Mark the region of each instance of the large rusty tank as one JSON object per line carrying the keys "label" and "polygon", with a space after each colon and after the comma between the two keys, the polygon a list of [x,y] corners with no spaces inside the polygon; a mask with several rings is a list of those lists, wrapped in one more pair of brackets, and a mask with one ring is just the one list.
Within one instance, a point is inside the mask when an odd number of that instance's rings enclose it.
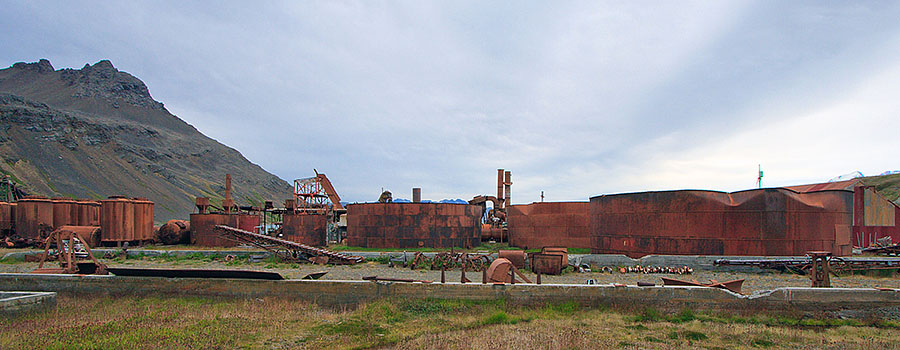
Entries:
{"label": "large rusty tank", "polygon": [[541,202],[524,205],[512,205],[507,208],[508,233],[510,245],[526,249],[539,248],[550,246],[559,246],[573,248],[591,248],[590,221],[590,202]]}
{"label": "large rusty tank", "polygon": [[101,200],[100,216],[101,238],[101,242],[126,242],[135,240],[134,225],[135,214],[134,213],[134,201],[130,199],[122,197],[110,197],[109,199]]}
{"label": "large rusty tank", "polygon": [[100,226],[100,210],[101,204],[98,202],[90,200],[78,200],[76,206],[77,210],[76,221],[78,226]]}
{"label": "large rusty tank", "polygon": [[15,212],[16,234],[22,238],[33,239],[40,239],[41,232],[41,228],[52,229],[53,225],[53,205],[52,201],[46,198],[38,197],[29,197],[18,200]]}
{"label": "large rusty tank", "polygon": [[185,244],[190,243],[190,224],[188,221],[180,220],[175,220],[173,219],[160,226],[157,232],[157,240],[162,243],[170,245],[179,244]]}
{"label": "large rusty tank", "polygon": [[76,214],[77,212],[77,202],[68,198],[52,198],[53,218],[53,227],[55,228],[67,225],[77,225],[77,219],[72,216],[74,207]]}
{"label": "large rusty tank", "polygon": [[190,214],[191,243],[199,246],[218,247],[233,247],[238,245],[237,242],[222,238],[215,229],[215,225],[225,225],[256,233],[257,228],[260,224],[260,216],[248,214]]}
{"label": "large rusty tank", "polygon": [[326,243],[326,216],[319,214],[293,213],[287,213],[283,215],[282,234],[282,239],[304,244],[316,246],[324,246]]}
{"label": "large rusty tank", "polygon": [[668,255],[720,255],[793,256],[804,255],[810,251],[831,251],[836,255],[843,255],[841,251],[832,251],[837,247],[847,244],[852,215],[853,192],[840,190],[799,193],[784,188],[772,188],[729,193],[709,191],[668,191],[620,194],[592,197],[590,206],[592,243],[590,252],[604,254],[624,254],[635,258],[651,254]]}
{"label": "large rusty tank", "polygon": [[347,241],[350,246],[374,248],[414,248],[418,247],[441,248],[449,248],[453,247],[470,248],[480,244],[481,236],[481,207],[477,205],[445,203],[363,203],[347,205],[348,213]]}
{"label": "large rusty tank", "polygon": [[0,236],[4,236],[12,232],[13,227],[14,217],[14,213],[11,204],[6,202],[0,202]]}
{"label": "large rusty tank", "polygon": [[140,241],[149,241],[154,238],[153,231],[154,203],[145,198],[133,198],[134,212],[134,233],[133,240]]}

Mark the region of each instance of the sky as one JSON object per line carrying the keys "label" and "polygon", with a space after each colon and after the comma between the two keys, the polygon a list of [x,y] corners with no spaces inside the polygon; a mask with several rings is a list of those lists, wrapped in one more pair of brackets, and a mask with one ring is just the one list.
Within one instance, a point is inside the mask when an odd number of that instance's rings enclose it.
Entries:
{"label": "sky", "polygon": [[384,188],[399,198],[410,198],[412,187],[422,187],[422,199],[464,198],[496,193],[496,168],[512,171],[512,202],[552,201],[586,200],[600,194],[675,189],[743,190],[756,187],[758,166],[764,171],[764,188],[818,182],[858,170],[868,176],[899,168],[900,89],[900,2],[790,1],[283,1],[0,1],[0,66],[48,58],[56,69],[77,68],[105,59],[148,84],[151,95],[171,112],[209,136],[240,151],[248,159],[285,180],[313,176],[313,168],[328,175],[344,201],[375,201]]}

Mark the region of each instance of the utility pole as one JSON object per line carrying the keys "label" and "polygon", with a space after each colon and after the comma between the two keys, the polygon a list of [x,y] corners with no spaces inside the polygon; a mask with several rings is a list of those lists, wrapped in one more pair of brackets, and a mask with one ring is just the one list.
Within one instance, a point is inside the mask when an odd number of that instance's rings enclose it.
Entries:
{"label": "utility pole", "polygon": [[763,172],[761,169],[761,165],[762,164],[758,165],[758,175],[757,182],[758,188],[761,188],[761,185],[763,176]]}

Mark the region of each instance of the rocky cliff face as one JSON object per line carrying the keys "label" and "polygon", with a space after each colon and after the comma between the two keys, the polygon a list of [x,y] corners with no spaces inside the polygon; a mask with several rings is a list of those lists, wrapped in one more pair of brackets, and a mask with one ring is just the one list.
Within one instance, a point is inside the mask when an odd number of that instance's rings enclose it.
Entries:
{"label": "rocky cliff face", "polygon": [[143,82],[127,73],[119,71],[107,60],[78,69],[55,70],[47,59],[34,63],[18,63],[0,72],[0,172],[8,175],[34,193],[49,196],[65,196],[100,199],[112,195],[123,195],[149,198],[155,202],[156,221],[164,221],[171,218],[186,218],[193,210],[193,196],[222,197],[225,173],[232,173],[235,199],[239,204],[259,204],[264,200],[282,200],[291,196],[290,184],[245,159],[239,152],[207,137],[166,110],[163,104],[154,100]]}

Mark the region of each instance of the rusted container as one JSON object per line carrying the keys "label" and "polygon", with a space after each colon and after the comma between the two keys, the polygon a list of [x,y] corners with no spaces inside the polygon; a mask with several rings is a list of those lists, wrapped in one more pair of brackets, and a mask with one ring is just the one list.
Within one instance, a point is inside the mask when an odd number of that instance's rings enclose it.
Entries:
{"label": "rusted container", "polygon": [[326,243],[326,215],[297,213],[283,215],[282,236],[283,239],[299,243],[316,246],[324,246]]}
{"label": "rusted container", "polygon": [[[854,207],[851,245],[858,247],[868,247],[874,245],[876,240],[885,237],[891,237],[892,243],[900,243],[900,207],[876,192],[874,186],[859,186],[854,189]],[[840,249],[850,249],[845,246]]]}
{"label": "rusted container", "polygon": [[78,234],[87,241],[88,245],[92,248],[100,245],[100,241],[101,229],[99,226],[86,226],[68,225],[64,225],[57,228],[56,230],[68,230]]}
{"label": "rusted container", "polygon": [[168,221],[166,224],[160,226],[157,232],[157,240],[162,243],[169,245],[190,243],[190,223],[187,221],[173,219]]}
{"label": "rusted container", "polygon": [[525,267],[526,256],[526,252],[522,250],[499,250],[498,255],[499,258],[504,258],[510,261],[515,267],[520,269]]}
{"label": "rusted container", "polygon": [[78,226],[100,226],[100,203],[95,201],[87,200],[78,200],[75,206],[77,209],[76,222]]}
{"label": "rusted container", "polygon": [[568,263],[563,254],[556,252],[547,253],[541,252],[543,253],[535,253],[529,254],[532,272],[541,274],[556,275],[560,275]]}
{"label": "rusted container", "polygon": [[256,215],[242,214],[191,214],[190,219],[191,238],[191,243],[196,245],[212,247],[233,247],[239,244],[235,242],[221,237],[215,229],[215,225],[225,225],[252,232],[257,232],[257,228],[260,224],[260,217]]}
{"label": "rusted container", "polygon": [[[53,227],[53,205],[52,201],[46,198],[34,197],[20,199],[17,203],[15,214],[16,235],[29,239],[41,239],[41,227],[45,227],[49,229]],[[46,234],[50,233],[47,230]]]}
{"label": "rusted container", "polygon": [[134,233],[133,240],[140,241],[148,241],[153,239],[153,227],[154,207],[154,203],[144,198],[135,198],[133,201],[134,210],[133,208],[134,217],[133,221],[134,225]]}
{"label": "rusted container", "polygon": [[258,232],[261,221],[261,217],[259,215],[245,214],[237,214],[236,219],[235,226],[232,226],[246,231],[253,232]]}
{"label": "rusted container", "polygon": [[375,248],[413,248],[417,247],[446,248],[456,247],[469,248],[479,245],[481,238],[481,207],[477,205],[442,203],[365,203],[348,205],[347,244],[351,246]]}
{"label": "rusted container", "polygon": [[650,254],[667,255],[727,255],[790,256],[805,255],[807,251],[819,250],[832,251],[836,256],[842,253],[833,251],[835,243],[843,244],[842,228],[851,224],[853,192],[840,190],[799,193],[784,188],[772,188],[729,193],[709,191],[669,191],[633,193],[592,197],[590,207],[591,253],[624,254],[635,258]]}
{"label": "rusted container", "polygon": [[134,221],[135,217],[134,210],[134,201],[128,198],[116,197],[110,197],[110,199],[100,200],[100,215],[101,237],[101,242],[126,242],[135,240],[135,230]]}
{"label": "rusted container", "polygon": [[54,228],[67,225],[78,225],[77,219],[72,216],[73,209],[74,207],[77,214],[77,208],[76,203],[74,200],[67,198],[53,198],[52,200],[53,216],[53,226]]}
{"label": "rusted container", "polygon": [[513,205],[508,207],[508,232],[510,245],[524,249],[539,248],[547,246],[561,246],[575,248],[591,248],[590,213],[590,202],[542,202],[525,205]]}
{"label": "rusted container", "polygon": [[14,215],[11,210],[11,206],[10,203],[4,202],[0,202],[0,236],[4,236],[10,233],[13,228],[12,226],[14,219]]}

